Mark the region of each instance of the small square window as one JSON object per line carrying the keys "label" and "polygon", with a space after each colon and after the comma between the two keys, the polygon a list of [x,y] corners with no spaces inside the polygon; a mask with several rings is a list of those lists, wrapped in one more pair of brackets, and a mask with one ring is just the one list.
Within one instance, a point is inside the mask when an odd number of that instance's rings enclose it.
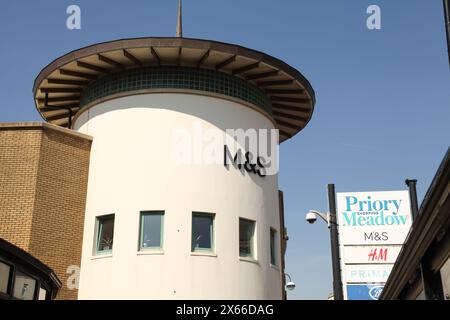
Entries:
{"label": "small square window", "polygon": [[139,250],[154,249],[161,249],[163,246],[163,229],[164,211],[151,211],[149,212],[141,212],[140,234]]}
{"label": "small square window", "polygon": [[114,214],[110,215],[97,217],[96,224],[96,239],[95,254],[106,254],[111,253],[113,248],[114,228]]}
{"label": "small square window", "polygon": [[241,257],[255,258],[254,245],[255,222],[247,219],[239,218],[239,253]]}
{"label": "small square window", "polygon": [[192,222],[192,252],[205,251],[213,251],[214,229],[214,215],[207,213],[193,213]]}

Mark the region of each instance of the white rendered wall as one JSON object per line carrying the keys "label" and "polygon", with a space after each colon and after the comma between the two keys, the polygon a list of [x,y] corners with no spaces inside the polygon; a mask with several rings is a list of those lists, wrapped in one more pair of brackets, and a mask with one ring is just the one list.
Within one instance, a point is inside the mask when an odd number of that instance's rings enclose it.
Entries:
{"label": "white rendered wall", "polygon": [[[195,124],[201,123],[203,129],[214,128],[222,132],[228,128],[273,128],[273,123],[260,113],[248,107],[226,100],[198,95],[173,93],[169,94],[146,94],[115,99],[99,104],[84,112],[75,122],[74,129],[94,137],[91,154],[79,293],[79,299],[281,299],[282,295],[280,270],[270,265],[269,228],[280,231],[277,176],[260,177],[254,174],[240,172],[232,166],[228,171],[222,164],[206,165],[177,165],[172,161],[173,135],[174,130],[183,128],[192,132]],[[139,213],[143,210],[165,210],[163,252],[147,253],[138,253]],[[204,256],[191,254],[191,223],[193,211],[215,213],[215,255]],[[115,213],[114,247],[112,255],[103,257],[93,256],[95,225],[95,216]],[[243,261],[239,256],[239,217],[256,220],[256,262]],[[277,262],[280,262],[280,244],[277,240]]]}

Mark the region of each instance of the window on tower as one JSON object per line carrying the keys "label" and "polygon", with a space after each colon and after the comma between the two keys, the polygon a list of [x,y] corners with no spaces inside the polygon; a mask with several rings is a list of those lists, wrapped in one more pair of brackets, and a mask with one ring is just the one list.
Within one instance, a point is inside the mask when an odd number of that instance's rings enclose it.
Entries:
{"label": "window on tower", "polygon": [[271,265],[276,266],[277,264],[276,252],[277,240],[277,232],[275,229],[271,228],[270,229],[270,261]]}
{"label": "window on tower", "polygon": [[209,213],[198,213],[194,212],[192,218],[192,240],[191,244],[192,248],[192,252],[213,251],[214,233],[214,215]]}
{"label": "window on tower", "polygon": [[164,211],[147,211],[145,212],[141,212],[140,227],[140,237],[139,248],[140,250],[159,249],[163,249],[163,235]]}
{"label": "window on tower", "polygon": [[254,239],[255,226],[255,222],[247,219],[239,218],[239,253],[240,257],[252,258],[253,259],[255,258]]}
{"label": "window on tower", "polygon": [[114,228],[114,214],[103,216],[96,218],[96,237],[95,254],[106,254],[111,253],[113,248]]}

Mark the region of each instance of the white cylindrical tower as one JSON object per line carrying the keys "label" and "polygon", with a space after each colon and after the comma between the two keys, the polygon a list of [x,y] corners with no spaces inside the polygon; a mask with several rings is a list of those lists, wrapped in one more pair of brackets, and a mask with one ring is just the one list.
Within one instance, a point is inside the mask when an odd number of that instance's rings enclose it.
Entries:
{"label": "white cylindrical tower", "polygon": [[[307,124],[313,112],[314,91],[300,73],[278,60],[259,52],[233,45],[209,41],[178,38],[147,38],[116,41],[84,48],[58,59],[41,72],[35,84],[35,92],[38,109],[46,120],[59,125],[67,126],[93,137],[85,217],[79,299],[282,299],[284,290],[284,222],[280,211],[277,172],[264,175],[259,162],[244,163],[249,146],[232,134],[268,132],[278,128],[280,141],[290,138]],[[235,156],[239,149],[243,151],[243,165],[238,165]]]}

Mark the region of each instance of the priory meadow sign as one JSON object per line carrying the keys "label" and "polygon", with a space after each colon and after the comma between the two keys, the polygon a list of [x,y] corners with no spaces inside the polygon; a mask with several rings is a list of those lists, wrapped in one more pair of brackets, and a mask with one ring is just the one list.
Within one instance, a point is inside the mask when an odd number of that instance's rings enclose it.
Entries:
{"label": "priory meadow sign", "polygon": [[337,193],[337,216],[339,231],[339,240],[344,297],[349,300],[376,300],[381,293],[403,244],[409,232],[412,222],[409,195],[408,191],[387,191],[385,192],[359,192]]}

